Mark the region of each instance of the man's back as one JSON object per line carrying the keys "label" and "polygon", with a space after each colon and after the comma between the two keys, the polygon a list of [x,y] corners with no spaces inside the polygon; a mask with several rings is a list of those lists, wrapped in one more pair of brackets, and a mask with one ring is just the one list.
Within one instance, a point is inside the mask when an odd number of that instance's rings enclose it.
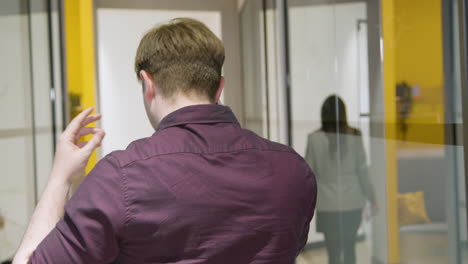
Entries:
{"label": "man's back", "polygon": [[[100,146],[105,135],[103,129],[86,127],[101,118],[99,114],[91,115],[93,108],[88,108],[74,118],[60,136],[51,174],[13,263],[132,263],[184,263],[229,264],[294,263],[295,258],[306,242],[309,225],[315,206],[317,192],[315,178],[305,161],[288,147],[265,140],[242,128],[229,108],[217,105],[224,87],[222,72],[225,57],[224,44],[206,25],[192,18],[175,18],[148,31],[142,38],[136,52],[134,70],[141,83],[145,110],[151,124],[157,131],[152,137],[135,141],[124,151],[114,152],[102,159],[85,179],[71,199],[67,202],[67,194],[71,184],[83,174],[90,155]],[[93,134],[88,142],[79,142],[80,137]]]}
{"label": "man's back", "polygon": [[[81,239],[65,245],[72,254],[75,260],[90,263],[110,262],[125,263],[292,263],[307,239],[308,229],[315,205],[316,193],[315,179],[304,160],[290,148],[261,138],[249,131],[241,129],[229,108],[217,105],[200,105],[183,108],[167,116],[152,137],[135,141],[124,151],[115,152],[106,157],[86,179],[66,209],[66,216],[58,225],[59,232],[50,234],[48,238],[66,242],[78,235]],[[49,251],[39,249],[34,253],[39,257],[48,258],[40,253]]]}

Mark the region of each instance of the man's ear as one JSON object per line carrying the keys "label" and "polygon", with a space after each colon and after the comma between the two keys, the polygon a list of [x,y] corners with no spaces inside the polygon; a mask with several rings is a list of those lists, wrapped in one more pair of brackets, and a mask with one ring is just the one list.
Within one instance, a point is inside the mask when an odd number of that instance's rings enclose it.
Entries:
{"label": "man's ear", "polygon": [[224,89],[224,85],[225,81],[224,76],[221,76],[221,77],[218,89],[216,93],[215,102],[217,105],[219,101],[223,90]]}
{"label": "man's ear", "polygon": [[153,76],[144,70],[140,70],[140,78],[142,82],[143,87],[143,91],[145,100],[148,104],[149,105],[155,97],[156,93],[156,87]]}

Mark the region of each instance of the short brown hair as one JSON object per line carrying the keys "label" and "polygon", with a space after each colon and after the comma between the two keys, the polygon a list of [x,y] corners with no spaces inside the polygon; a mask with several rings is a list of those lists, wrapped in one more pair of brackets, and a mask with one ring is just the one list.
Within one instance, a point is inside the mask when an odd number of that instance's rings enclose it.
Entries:
{"label": "short brown hair", "polygon": [[153,75],[156,83],[162,91],[163,96],[168,97],[180,92],[187,94],[195,94],[198,96],[208,96],[211,102],[215,100],[216,93],[220,83],[222,67],[225,59],[224,46],[220,39],[205,25],[201,22],[190,18],[175,18],[164,24],[155,27],[145,34],[140,43],[135,58],[135,69],[138,79],[140,80],[139,71],[144,70]]}

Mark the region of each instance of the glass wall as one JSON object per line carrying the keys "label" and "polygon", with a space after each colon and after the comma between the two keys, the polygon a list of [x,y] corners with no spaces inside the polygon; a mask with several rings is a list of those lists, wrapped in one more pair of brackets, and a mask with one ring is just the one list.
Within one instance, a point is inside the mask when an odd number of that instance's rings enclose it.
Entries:
{"label": "glass wall", "polygon": [[[239,11],[242,50],[243,108],[235,104],[237,111],[244,113],[246,127],[267,138],[292,146],[309,164],[317,176],[319,187],[317,210],[311,226],[307,245],[297,259],[298,264],[349,263],[468,263],[464,148],[463,107],[468,108],[462,98],[462,78],[467,75],[462,69],[460,48],[466,48],[466,43],[461,44],[458,0],[245,0]],[[0,189],[0,262],[11,258],[21,238],[34,205],[44,186],[52,163],[55,138],[64,124],[63,80],[62,75],[60,0],[1,0],[0,6],[0,165],[2,169]],[[221,15],[222,23],[230,20],[234,28],[236,19]],[[226,43],[236,43],[232,39],[235,34],[226,34]],[[238,59],[233,45],[228,57]]]}
{"label": "glass wall", "polygon": [[52,161],[55,136],[61,129],[61,101],[55,99],[61,97],[60,48],[58,12],[58,1],[36,1],[2,0],[0,4],[0,142],[0,167],[2,168],[0,190],[0,262],[10,259],[18,246],[38,197],[47,179]]}
{"label": "glass wall", "polygon": [[[331,255],[339,259],[340,251],[351,240],[364,238],[368,233],[369,217],[362,221],[366,198],[375,195],[368,176],[364,172],[367,163],[368,143],[364,148],[363,139],[369,139],[368,120],[369,113],[367,75],[367,45],[366,2],[354,2],[341,4],[325,3],[316,4],[312,1],[288,1],[289,25],[289,52],[291,64],[291,91],[292,147],[304,157],[317,175],[319,186],[319,195],[316,216],[311,225],[309,244],[324,244],[332,250]],[[362,259],[371,259],[369,246],[363,244],[358,263],[362,263]],[[310,257],[316,261],[321,258],[325,260],[325,253],[319,256]],[[363,224],[361,230],[357,230],[361,221]],[[336,97],[329,96],[339,95],[343,101]],[[360,183],[367,188],[362,190]],[[337,260],[330,263],[341,263]],[[341,109],[346,104],[346,109]]]}
{"label": "glass wall", "polygon": [[276,1],[270,0],[245,1],[240,11],[241,37],[244,101],[245,127],[255,132],[259,135],[276,141],[286,143],[287,141],[287,120],[286,116],[287,108],[286,101],[282,100],[286,97],[286,92],[283,85],[286,81],[285,75],[280,73],[285,71],[285,60],[283,48],[284,44],[283,34],[280,33],[282,28],[278,16],[278,10]]}
{"label": "glass wall", "polygon": [[0,192],[1,197],[0,211],[4,224],[0,232],[1,249],[0,256],[2,260],[9,258],[13,253],[21,238],[27,224],[29,214],[34,203],[35,193],[34,189],[35,183],[35,169],[33,165],[33,128],[31,83],[29,39],[29,29],[25,1],[1,1],[0,25],[2,37],[0,52],[2,59],[0,65],[1,83],[0,87],[1,129],[0,147],[9,151],[0,151],[0,158],[2,165],[2,182]]}
{"label": "glass wall", "polygon": [[[244,81],[247,127],[266,137],[290,145],[305,158],[317,176],[319,187],[317,210],[312,222],[307,245],[298,258],[298,263],[468,263],[463,135],[461,71],[458,6],[456,0],[384,0],[376,1],[354,0],[305,0],[265,1],[247,0],[241,11],[241,34],[243,38]],[[268,13],[276,22],[269,24]],[[285,136],[276,136],[285,130]],[[271,101],[272,92],[277,97]]]}

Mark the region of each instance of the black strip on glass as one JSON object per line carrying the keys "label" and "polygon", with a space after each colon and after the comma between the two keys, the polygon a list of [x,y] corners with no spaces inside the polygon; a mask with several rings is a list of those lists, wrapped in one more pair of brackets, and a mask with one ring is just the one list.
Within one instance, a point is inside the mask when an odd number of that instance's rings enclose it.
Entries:
{"label": "black strip on glass", "polygon": [[59,28],[59,39],[60,45],[59,49],[60,53],[60,60],[61,64],[60,68],[61,80],[61,97],[62,126],[62,130],[65,130],[67,123],[68,117],[67,104],[68,100],[66,84],[65,63],[65,45],[64,41],[65,35],[63,26],[65,22],[64,17],[64,8],[62,0],[57,1],[58,6]]}
{"label": "black strip on glass", "polygon": [[284,35],[284,41],[285,61],[284,59],[285,66],[286,80],[285,84],[286,94],[286,104],[287,126],[287,142],[290,147],[293,143],[292,134],[292,126],[291,91],[291,81],[290,62],[289,31],[289,25],[288,4],[288,0],[283,0],[283,9],[279,11],[283,13],[284,21],[283,19]]}
{"label": "black strip on glass", "polygon": [[30,82],[31,97],[30,95],[31,101],[31,114],[32,136],[32,150],[33,160],[32,158],[33,164],[33,187],[34,204],[37,204],[38,200],[38,195],[37,188],[38,190],[37,171],[37,162],[36,157],[37,153],[36,138],[36,128],[35,115],[34,108],[35,110],[34,91],[34,78],[33,71],[34,73],[33,64],[32,36],[31,5],[31,0],[26,0],[27,8],[28,32],[28,38],[29,60]]}
{"label": "black strip on glass", "polygon": [[268,43],[267,22],[267,0],[262,0],[263,23],[264,43],[264,54],[265,62],[264,60],[265,70],[265,88],[266,116],[267,138],[271,140],[270,127],[270,117],[269,110],[270,112],[269,93],[269,70],[268,49]]}
{"label": "black strip on glass", "polygon": [[56,87],[54,77],[54,71],[55,67],[54,62],[54,50],[53,39],[52,16],[52,11],[51,0],[46,0],[47,10],[48,35],[49,49],[49,55],[50,75],[49,75],[51,87],[50,88],[50,94],[51,114],[52,134],[53,154],[56,150],[56,118],[55,120],[56,114],[56,106],[55,108],[56,100],[56,93],[55,91]]}

